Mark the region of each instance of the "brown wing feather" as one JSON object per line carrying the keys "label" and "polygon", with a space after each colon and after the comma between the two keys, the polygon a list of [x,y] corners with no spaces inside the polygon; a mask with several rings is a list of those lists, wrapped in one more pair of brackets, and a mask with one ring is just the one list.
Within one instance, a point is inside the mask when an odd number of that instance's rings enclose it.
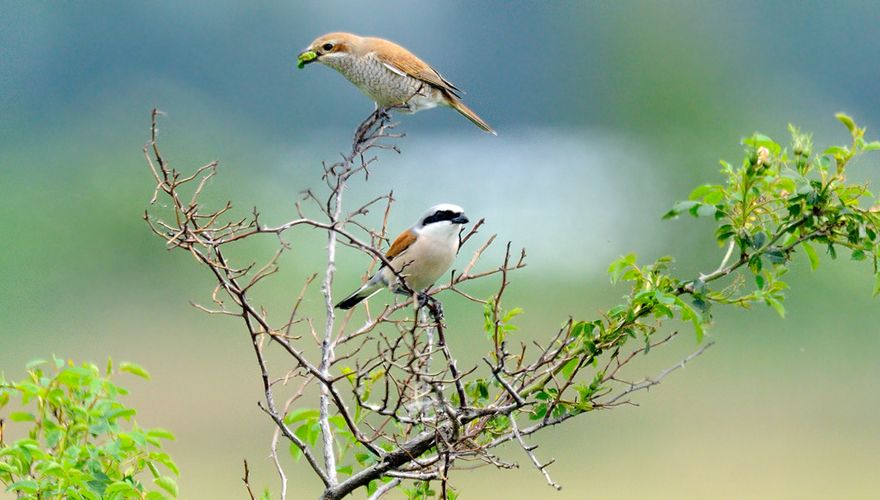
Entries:
{"label": "brown wing feather", "polygon": [[406,49],[392,42],[381,39],[374,39],[376,44],[380,46],[380,49],[376,51],[377,58],[384,63],[394,67],[410,76],[457,95],[460,91],[456,86],[444,78],[439,73],[426,63]]}
{"label": "brown wing feather", "polygon": [[416,234],[410,230],[406,230],[397,237],[392,244],[385,256],[388,261],[392,259],[406,251],[416,240]]}

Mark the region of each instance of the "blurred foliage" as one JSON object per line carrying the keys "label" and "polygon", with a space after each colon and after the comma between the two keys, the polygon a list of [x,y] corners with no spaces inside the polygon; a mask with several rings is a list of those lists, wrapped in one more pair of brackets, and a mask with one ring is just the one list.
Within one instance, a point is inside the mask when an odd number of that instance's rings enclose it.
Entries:
{"label": "blurred foliage", "polygon": [[[179,474],[177,466],[168,454],[162,451],[163,440],[173,440],[174,436],[162,428],[142,429],[133,421],[136,411],[118,400],[129,393],[110,379],[123,371],[147,379],[150,374],[134,363],[121,363],[115,371],[109,359],[104,373],[95,365],[88,362],[78,366],[54,357],[51,362],[38,359],[27,364],[27,376],[19,382],[9,381],[0,375],[0,409],[18,398],[21,408],[9,414],[10,421],[31,426],[26,437],[9,444],[4,443],[0,432],[0,483],[20,498],[119,499],[144,499],[155,500],[177,496],[177,483],[172,476],[160,471],[160,467],[169,471],[175,476]],[[153,484],[145,483],[143,477],[148,471]]]}

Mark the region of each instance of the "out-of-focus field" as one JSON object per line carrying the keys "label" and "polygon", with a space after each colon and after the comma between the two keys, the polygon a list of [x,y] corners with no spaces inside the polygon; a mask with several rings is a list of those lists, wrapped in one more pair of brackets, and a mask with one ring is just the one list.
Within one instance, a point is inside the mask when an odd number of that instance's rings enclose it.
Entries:
{"label": "out-of-focus field", "polygon": [[[141,220],[153,187],[140,150],[148,139],[149,110],[156,105],[168,113],[159,124],[163,150],[175,167],[187,170],[219,158],[219,176],[206,188],[214,203],[231,198],[242,216],[257,205],[268,223],[290,219],[298,192],[320,186],[320,161],[335,159],[372,105],[340,76],[321,66],[294,71],[294,54],[319,33],[340,29],[385,36],[407,45],[467,91],[467,102],[500,132],[497,138],[483,134],[448,109],[401,117],[402,155],[385,154],[367,182],[350,190],[350,203],[395,189],[392,230],[404,229],[430,203],[453,201],[487,222],[483,233],[529,249],[529,267],[513,275],[507,303],[525,308],[518,335],[541,339],[569,317],[592,318],[614,304],[625,290],[610,286],[603,270],[618,255],[633,251],[647,259],[674,254],[682,277],[715,268],[722,254],[704,220],[659,221],[670,205],[701,183],[719,181],[717,160],[739,161],[739,138],[757,129],[783,142],[788,121],[815,132],[818,150],[847,136],[832,114],[844,109],[880,138],[880,102],[877,98],[880,8],[871,2],[806,5],[796,1],[715,6],[687,3],[458,4],[439,10],[430,2],[403,2],[373,7],[332,2],[274,3],[248,9],[233,2],[154,5],[93,3],[84,6],[19,3],[3,7],[0,17],[0,369],[10,378],[21,376],[27,359],[52,355],[101,363],[108,357],[139,362],[152,372],[152,382],[128,381],[141,424],[171,428],[179,437],[169,448],[181,467],[182,498],[243,498],[241,460],[250,461],[253,484],[278,489],[268,452],[272,426],[256,406],[261,394],[258,372],[246,334],[233,319],[207,316],[187,304],[210,301],[211,277],[184,254],[168,253]],[[842,254],[811,272],[804,256],[794,265],[785,320],[769,309],[717,311],[710,333],[716,345],[628,407],[582,416],[537,438],[539,456],[558,459],[549,472],[565,489],[555,494],[515,446],[504,451],[521,469],[461,471],[452,481],[465,498],[870,498],[875,496],[880,443],[876,414],[880,411],[880,306],[871,296],[871,268]],[[299,231],[277,277],[260,294],[275,309],[293,301],[305,276],[321,268],[324,236]],[[481,311],[457,296],[445,297],[452,350],[474,363],[482,346]],[[658,373],[697,348],[690,332],[633,365],[632,378]],[[346,293],[359,281],[366,259],[344,250],[335,293]],[[319,486],[302,465],[287,461],[295,498],[315,498]],[[880,155],[875,154],[849,169],[853,179],[880,181]],[[253,252],[267,256],[274,248],[270,238]],[[311,294],[305,307],[317,313],[322,300]],[[485,297],[492,282],[468,290]],[[500,244],[482,266],[498,262]]]}

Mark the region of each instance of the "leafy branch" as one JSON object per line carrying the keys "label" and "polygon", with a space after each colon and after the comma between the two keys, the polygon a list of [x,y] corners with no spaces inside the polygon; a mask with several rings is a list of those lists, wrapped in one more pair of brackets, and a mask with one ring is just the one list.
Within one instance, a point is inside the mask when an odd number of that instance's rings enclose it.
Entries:
{"label": "leafy branch", "polygon": [[[30,426],[26,436],[8,444],[3,440],[3,420],[0,418],[0,484],[19,498],[143,499],[156,500],[177,496],[177,484],[174,478],[179,472],[176,463],[161,449],[164,441],[175,439],[171,433],[161,428],[143,429],[133,421],[136,411],[118,400],[128,392],[110,379],[122,372],[149,379],[149,374],[140,366],[130,363],[121,363],[116,368],[110,360],[103,371],[91,363],[76,365],[69,361],[55,358],[50,361],[36,360],[27,364],[27,377],[19,381],[10,381],[0,374],[0,409],[18,400],[16,411],[10,413],[9,418],[13,423]],[[151,477],[156,489],[143,479],[145,475]]]}
{"label": "leafy branch", "polygon": [[[467,264],[429,292],[431,297],[448,290],[465,297],[483,316],[485,356],[475,366],[462,365],[436,300],[416,301],[411,298],[376,307],[385,294],[338,318],[331,304],[337,247],[346,246],[372,258],[371,270],[388,263],[381,248],[387,244],[387,220],[394,201],[392,193],[378,194],[370,202],[346,212],[342,194],[362,177],[365,182],[380,150],[400,151],[391,142],[400,139],[385,110],[379,109],[357,128],[350,151],[339,162],[322,168],[326,192],[305,192],[292,219],[273,226],[264,224],[256,210],[248,218],[231,217],[231,202],[212,210],[199,200],[208,179],[217,173],[216,161],[185,175],[171,168],[158,148],[155,112],[151,140],[144,152],[157,186],[152,202],[162,196],[167,208],[154,207],[144,215],[152,231],[170,247],[190,253],[216,280],[211,306],[196,306],[209,313],[240,318],[250,337],[265,392],[260,407],[277,426],[270,448],[281,484],[282,499],[287,495],[287,477],[278,458],[278,439],[287,439],[293,458],[304,460],[324,486],[323,499],[340,499],[362,487],[375,499],[398,487],[410,498],[457,497],[450,483],[451,471],[468,464],[507,468],[516,466],[498,456],[497,447],[514,441],[551,486],[559,488],[535,447],[527,442],[530,435],[582,414],[634,403],[631,397],[656,385],[713,344],[702,341],[714,307],[729,305],[747,308],[764,303],[784,315],[785,275],[794,256],[802,249],[815,269],[819,262],[816,248],[824,248],[833,259],[843,249],[857,261],[871,260],[877,281],[874,293],[880,292],[878,206],[867,185],[847,184],[846,170],[855,158],[880,146],[864,139],[865,132],[844,115],[837,115],[851,133],[852,143],[814,154],[811,137],[791,127],[792,142],[787,149],[759,133],[744,140],[744,160],[737,166],[722,162],[723,184],[700,186],[665,215],[666,219],[688,214],[716,221],[715,239],[725,251],[718,268],[686,279],[675,277],[669,256],[642,265],[633,253],[614,261],[607,270],[612,282],[629,284],[622,302],[595,319],[569,319],[532,344],[518,339],[516,320],[523,309],[505,307],[504,300],[511,273],[525,266],[526,251],[514,251],[508,242],[500,265],[484,267],[482,255],[497,239],[492,234],[475,250]],[[277,271],[280,256],[293,248],[288,238],[294,226],[326,233],[327,262],[319,292],[310,288],[318,273],[307,276],[292,309],[273,314],[254,301],[252,290]],[[642,355],[669,344],[680,335],[664,328],[669,319],[691,326],[700,345],[690,356],[651,377],[630,378],[630,367]],[[278,241],[278,251],[263,265],[234,263],[227,249],[246,240],[270,235]],[[496,292],[484,300],[468,292],[471,280],[498,280]],[[325,310],[320,318],[309,316],[299,307],[304,298],[318,292]],[[271,369],[264,353],[271,345],[290,357],[280,374]],[[478,235],[482,220],[461,237],[463,245]],[[317,405],[305,404],[313,397],[307,387],[317,385]],[[368,216],[374,209],[382,213],[378,224]]]}

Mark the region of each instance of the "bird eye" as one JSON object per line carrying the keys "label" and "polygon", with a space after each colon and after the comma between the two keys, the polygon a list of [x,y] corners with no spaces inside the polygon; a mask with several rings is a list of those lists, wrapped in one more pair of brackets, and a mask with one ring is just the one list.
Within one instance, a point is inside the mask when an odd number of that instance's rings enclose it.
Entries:
{"label": "bird eye", "polygon": [[322,49],[325,51],[329,51],[333,49],[334,45],[331,43],[326,43],[322,45]]}

